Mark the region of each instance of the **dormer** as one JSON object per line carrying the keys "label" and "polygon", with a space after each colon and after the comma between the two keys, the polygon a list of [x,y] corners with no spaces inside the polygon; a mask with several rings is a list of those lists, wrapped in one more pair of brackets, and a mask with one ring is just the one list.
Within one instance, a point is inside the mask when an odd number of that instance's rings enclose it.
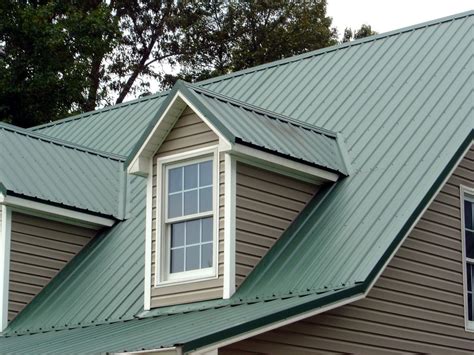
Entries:
{"label": "dormer", "polygon": [[330,184],[347,175],[346,156],[341,137],[333,133],[208,91],[179,81],[168,96],[160,111],[145,133],[126,164],[128,173],[148,177],[147,198],[145,282],[145,309],[220,298],[229,298],[312,198],[324,184]]}

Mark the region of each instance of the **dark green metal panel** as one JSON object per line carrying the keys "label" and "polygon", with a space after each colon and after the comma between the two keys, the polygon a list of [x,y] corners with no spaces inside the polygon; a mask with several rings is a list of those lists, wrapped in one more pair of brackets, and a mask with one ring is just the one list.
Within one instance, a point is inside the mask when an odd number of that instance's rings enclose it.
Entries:
{"label": "dark green metal panel", "polygon": [[106,153],[102,153],[86,148],[31,132],[9,125],[0,123],[0,183],[4,186],[6,193],[82,210],[117,217],[121,216],[120,195],[124,193],[125,175],[123,169],[123,158]]}

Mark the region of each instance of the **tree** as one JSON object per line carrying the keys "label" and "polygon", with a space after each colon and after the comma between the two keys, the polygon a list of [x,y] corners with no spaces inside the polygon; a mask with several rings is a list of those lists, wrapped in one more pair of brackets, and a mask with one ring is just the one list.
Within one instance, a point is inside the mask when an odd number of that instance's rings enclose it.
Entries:
{"label": "tree", "polygon": [[[318,49],[335,44],[337,33],[331,26],[332,19],[326,16],[326,0],[273,0],[264,1],[244,0],[227,2],[217,1],[212,1],[205,9],[198,22],[184,30],[184,37],[188,47],[193,49],[188,54],[180,55],[177,60],[182,69],[177,77],[167,77],[167,85],[172,84],[178,77],[187,80],[196,81],[251,67],[309,51]],[[210,35],[203,36],[203,32]]]}
{"label": "tree", "polygon": [[110,9],[99,0],[76,1],[3,1],[0,6],[0,45],[2,49],[0,57],[0,116],[2,120],[25,127],[64,117],[73,112],[79,112],[95,108],[98,98],[104,97],[106,93],[100,91],[100,85],[106,73],[102,70],[102,62],[106,54],[111,52],[114,46],[114,42],[119,35],[118,27],[110,15]]}
{"label": "tree", "polygon": [[342,44],[350,41],[359,39],[377,34],[377,32],[372,30],[371,26],[369,25],[364,24],[357,30],[353,30],[350,28],[345,28],[342,40]]}
{"label": "tree", "polygon": [[[99,105],[122,102],[131,94],[138,95],[148,93],[150,81],[159,81],[164,88],[170,85],[179,77],[195,81],[254,66],[334,44],[336,40],[336,30],[331,28],[331,18],[326,16],[326,0],[196,0],[190,1],[170,0],[11,0],[0,3],[0,119],[25,127],[61,118],[71,114],[95,109]],[[162,66],[180,68],[179,76],[168,73]]]}

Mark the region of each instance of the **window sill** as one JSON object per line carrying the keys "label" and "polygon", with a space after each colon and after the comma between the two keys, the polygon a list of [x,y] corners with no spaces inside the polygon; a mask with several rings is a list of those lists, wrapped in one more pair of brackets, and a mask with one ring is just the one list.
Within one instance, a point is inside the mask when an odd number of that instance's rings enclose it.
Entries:
{"label": "window sill", "polygon": [[187,284],[197,283],[202,282],[218,279],[218,276],[216,272],[213,272],[211,275],[199,276],[170,280],[162,281],[157,284],[154,285],[153,288],[159,288],[171,286],[177,286]]}

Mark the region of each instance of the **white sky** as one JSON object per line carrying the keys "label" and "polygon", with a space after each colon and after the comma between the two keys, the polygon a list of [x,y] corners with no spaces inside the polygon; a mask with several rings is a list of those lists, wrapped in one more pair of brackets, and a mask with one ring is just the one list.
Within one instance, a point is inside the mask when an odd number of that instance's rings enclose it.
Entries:
{"label": "white sky", "polygon": [[346,27],[358,28],[363,24],[367,24],[371,25],[373,30],[381,33],[413,25],[419,23],[439,18],[474,9],[474,0],[398,0],[394,1],[382,0],[328,0],[327,14],[333,18],[333,27],[337,28],[340,36]]}

